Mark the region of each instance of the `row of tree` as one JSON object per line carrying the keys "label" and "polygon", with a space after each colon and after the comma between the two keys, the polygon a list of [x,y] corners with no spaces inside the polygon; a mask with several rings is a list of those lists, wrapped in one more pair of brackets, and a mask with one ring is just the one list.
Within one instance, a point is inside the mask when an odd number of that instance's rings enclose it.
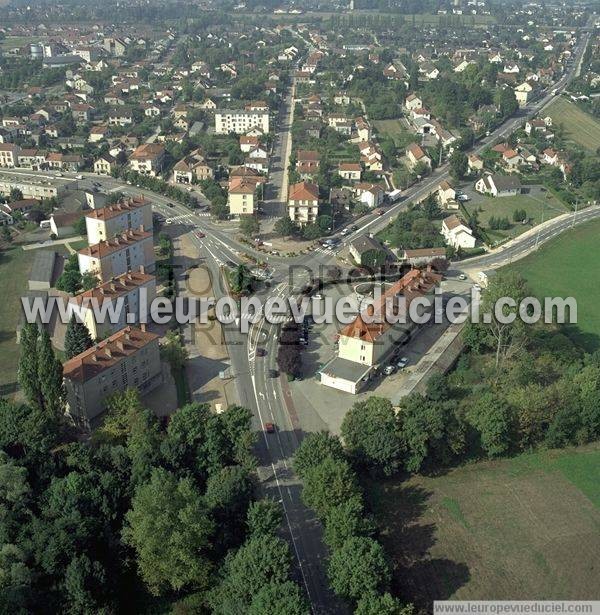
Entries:
{"label": "row of tree", "polygon": [[325,432],[306,435],[296,452],[294,458],[294,469],[303,481],[302,499],[307,506],[313,509],[324,525],[324,540],[331,552],[328,568],[328,574],[331,587],[337,595],[352,604],[359,615],[407,615],[412,612],[412,606],[402,607],[400,602],[389,593],[391,578],[391,567],[382,546],[375,538],[375,523],[366,509],[358,478],[339,439]]}

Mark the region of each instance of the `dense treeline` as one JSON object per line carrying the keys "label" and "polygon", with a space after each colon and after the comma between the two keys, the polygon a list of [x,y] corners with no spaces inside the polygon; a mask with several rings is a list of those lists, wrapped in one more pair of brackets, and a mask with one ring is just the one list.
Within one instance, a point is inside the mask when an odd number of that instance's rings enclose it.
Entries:
{"label": "dense treeline", "polygon": [[189,613],[308,613],[307,605],[297,586],[290,581],[290,556],[287,544],[275,536],[281,521],[280,505],[269,500],[253,501],[255,461],[252,452],[251,411],[236,405],[217,415],[205,404],[188,404],[177,411],[166,426],[142,405],[135,390],[110,398],[106,421],[86,443],[75,437],[51,402],[31,406],[0,401],[0,611],[15,613],[83,613],[148,612],[160,604]]}
{"label": "dense treeline", "polygon": [[294,469],[303,481],[302,499],[308,507],[312,508],[324,525],[324,540],[330,550],[328,574],[331,587],[337,595],[355,607],[354,613],[361,615],[375,614],[382,615],[410,615],[413,606],[404,606],[388,592],[391,579],[391,566],[381,544],[375,539],[375,522],[365,506],[363,494],[357,476],[348,456],[339,439],[325,432],[310,434],[303,440],[294,457]]}

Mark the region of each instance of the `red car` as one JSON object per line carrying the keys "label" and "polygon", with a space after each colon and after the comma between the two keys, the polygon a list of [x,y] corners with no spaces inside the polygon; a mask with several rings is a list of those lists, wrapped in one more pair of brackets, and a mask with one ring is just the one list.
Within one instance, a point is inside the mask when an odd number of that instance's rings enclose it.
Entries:
{"label": "red car", "polygon": [[201,232],[197,232],[196,234],[197,238],[201,239],[206,237],[205,233]]}
{"label": "red car", "polygon": [[273,423],[269,422],[268,422],[266,423],[265,424],[265,431],[268,433],[274,433],[275,431],[275,427]]}
{"label": "red car", "polygon": [[380,209],[376,211],[376,212],[378,216],[382,216],[385,212],[385,210],[384,209]]}

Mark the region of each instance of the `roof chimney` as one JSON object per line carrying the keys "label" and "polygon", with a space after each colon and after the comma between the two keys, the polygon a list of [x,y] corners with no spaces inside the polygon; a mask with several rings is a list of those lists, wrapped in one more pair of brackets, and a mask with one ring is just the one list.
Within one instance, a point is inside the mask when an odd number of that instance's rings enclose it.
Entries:
{"label": "roof chimney", "polygon": [[139,267],[139,271],[141,274],[145,274],[145,267],[144,265],[140,265]]}
{"label": "roof chimney", "polygon": [[110,347],[107,345],[106,344],[105,351],[106,355],[108,358],[112,358],[112,353]]}
{"label": "roof chimney", "polygon": [[140,329],[142,332],[146,332],[147,331],[147,327],[146,323],[140,323]]}

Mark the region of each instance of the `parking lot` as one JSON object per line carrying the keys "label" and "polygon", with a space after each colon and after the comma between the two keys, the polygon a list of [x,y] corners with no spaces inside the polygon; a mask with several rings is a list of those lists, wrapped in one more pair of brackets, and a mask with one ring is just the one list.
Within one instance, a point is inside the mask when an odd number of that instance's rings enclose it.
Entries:
{"label": "parking lot", "polygon": [[[313,324],[309,329],[307,342],[303,354],[302,379],[289,383],[298,413],[302,415],[302,423],[308,430],[313,431],[326,429],[334,433],[339,433],[342,421],[346,413],[353,404],[373,395],[396,399],[402,395],[404,389],[412,388],[412,375],[421,368],[423,360],[431,363],[430,352],[448,326],[447,321],[437,324],[433,323],[425,325],[415,332],[409,342],[402,346],[396,358],[395,363],[401,358],[408,358],[406,367],[387,376],[381,373],[371,378],[360,392],[354,395],[320,384],[319,370],[336,355],[336,336],[342,327],[338,324]],[[468,293],[472,284],[453,276],[441,283],[444,297]],[[328,288],[322,292],[324,296],[331,297],[334,303],[339,298],[352,296],[354,292],[351,286],[341,285]]]}

